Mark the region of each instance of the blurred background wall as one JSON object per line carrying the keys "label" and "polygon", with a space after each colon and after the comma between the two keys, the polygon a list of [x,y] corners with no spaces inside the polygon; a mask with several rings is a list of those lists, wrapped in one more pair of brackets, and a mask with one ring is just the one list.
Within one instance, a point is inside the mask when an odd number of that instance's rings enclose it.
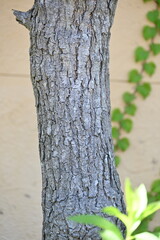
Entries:
{"label": "blurred background wall", "polygon": [[[36,122],[36,114],[33,93],[29,75],[29,34],[27,30],[16,22],[11,9],[17,9],[25,11],[32,7],[34,0],[0,0],[1,11],[0,12],[0,76],[0,240],[27,240],[32,239],[37,240],[41,239],[41,224],[42,220],[41,211],[41,182],[40,167],[38,153],[38,142]],[[152,92],[150,97],[144,101],[140,97],[137,101],[138,111],[134,119],[134,128],[131,134],[128,135],[131,141],[131,147],[125,153],[121,154],[123,160],[118,168],[122,183],[126,177],[130,177],[135,186],[143,182],[148,188],[152,180],[160,177],[160,72],[160,57],[156,57],[158,68],[152,80]],[[112,107],[122,107],[121,96],[125,90],[133,89],[131,85],[127,83],[127,79],[128,71],[133,68],[139,66],[134,63],[133,54],[134,49],[139,45],[145,46],[146,44],[141,36],[141,27],[146,24],[145,13],[152,8],[152,3],[145,4],[140,0],[121,0],[119,2],[113,27],[110,47],[111,51],[110,69],[111,71],[111,93]],[[158,224],[158,219],[154,221]]]}

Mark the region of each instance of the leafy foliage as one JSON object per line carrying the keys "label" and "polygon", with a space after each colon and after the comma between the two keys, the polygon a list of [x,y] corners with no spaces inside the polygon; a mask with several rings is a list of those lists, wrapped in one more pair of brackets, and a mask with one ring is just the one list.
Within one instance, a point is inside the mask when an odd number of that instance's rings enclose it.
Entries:
{"label": "leafy foliage", "polygon": [[151,85],[148,83],[144,83],[138,86],[137,87],[137,92],[144,98],[148,97],[149,93],[150,95],[151,89]]}
{"label": "leafy foliage", "polygon": [[[108,215],[113,216],[120,219],[126,227],[126,236],[125,240],[129,240],[133,239],[138,240],[160,240],[160,233],[159,228],[153,233],[146,231],[137,232],[137,230],[141,225],[145,219],[147,217],[154,213],[160,209],[160,201],[153,202],[148,204],[147,192],[145,186],[142,184],[134,190],[131,185],[131,184],[128,178],[125,183],[125,193],[127,208],[127,213],[125,214],[121,212],[116,208],[111,206],[103,208],[102,212]],[[76,215],[78,216],[69,217],[69,219],[83,224],[89,224],[101,228],[100,235],[103,240],[124,240],[124,239],[118,227],[104,218],[96,215]]]}
{"label": "leafy foliage", "polygon": [[[160,29],[160,0],[154,0],[156,3],[156,8],[148,12],[146,15],[149,24],[144,26],[142,30],[142,35],[144,39],[148,42],[148,47],[144,48],[143,46],[139,46],[135,49],[134,54],[134,58],[137,63],[141,66],[141,71],[135,68],[130,70],[128,74],[128,82],[132,84],[133,88],[132,92],[127,91],[123,93],[122,98],[124,104],[124,108],[122,110],[119,108],[114,109],[112,113],[113,128],[117,128],[112,131],[114,146],[116,157],[115,159],[116,165],[120,163],[120,158],[117,154],[121,151],[123,152],[127,150],[130,144],[128,137],[123,138],[122,136],[124,132],[129,133],[133,130],[133,120],[127,117],[134,117],[137,111],[137,105],[134,103],[138,96],[141,96],[144,100],[150,95],[151,91],[151,84],[148,82],[144,82],[143,78],[147,75],[151,77],[155,73],[156,69],[156,65],[153,61],[149,61],[149,58],[158,55],[160,52],[160,43],[155,43],[155,38],[159,35]],[[152,0],[144,0],[144,2],[154,1]]]}
{"label": "leafy foliage", "polygon": [[147,59],[149,56],[149,51],[146,50],[142,47],[137,47],[135,51],[135,60],[136,62],[143,61],[147,60]]}
{"label": "leafy foliage", "polygon": [[156,67],[155,63],[151,62],[147,63],[144,63],[143,68],[144,66],[144,71],[150,76],[152,76],[155,72]]}

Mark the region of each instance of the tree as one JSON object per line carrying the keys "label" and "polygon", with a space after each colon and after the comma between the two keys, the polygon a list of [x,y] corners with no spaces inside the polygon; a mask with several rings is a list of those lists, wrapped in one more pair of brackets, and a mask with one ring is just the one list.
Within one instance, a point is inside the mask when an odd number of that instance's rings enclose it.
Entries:
{"label": "tree", "polygon": [[14,11],[17,21],[29,29],[31,44],[30,50],[31,76],[36,103],[39,135],[39,147],[42,172],[42,198],[43,220],[43,240],[99,239],[94,228],[77,225],[66,219],[71,215],[89,213],[99,213],[102,207],[112,205],[117,206],[123,212],[125,208],[119,178],[114,165],[113,146],[111,136],[110,109],[109,70],[108,71],[109,57],[109,49],[110,29],[112,24],[117,0],[36,0],[33,6],[28,12]]}

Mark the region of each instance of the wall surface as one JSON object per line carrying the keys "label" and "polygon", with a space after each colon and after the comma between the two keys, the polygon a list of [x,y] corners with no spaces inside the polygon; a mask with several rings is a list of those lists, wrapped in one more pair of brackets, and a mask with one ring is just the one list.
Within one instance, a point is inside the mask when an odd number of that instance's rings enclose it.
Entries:
{"label": "wall surface", "polygon": [[[0,240],[26,240],[30,239],[35,240],[41,240],[41,223],[42,219],[41,212],[41,182],[40,167],[38,155],[38,148],[35,106],[31,83],[29,77],[29,59],[28,55],[29,43],[29,35],[27,30],[16,22],[11,9],[17,9],[25,11],[32,7],[33,0],[0,0],[1,11],[0,20],[0,53],[1,51],[0,63],[0,147]],[[123,160],[119,168],[120,175],[123,183],[125,178],[129,176],[135,185],[144,182],[148,188],[151,181],[160,176],[160,107],[160,64],[157,72],[152,79],[145,79],[152,82],[152,92],[150,97],[144,101],[140,98],[137,99],[138,111],[134,119],[134,129],[129,136],[132,144],[128,151],[121,156]],[[152,3],[145,4],[139,0],[121,0],[119,2],[112,32],[111,45],[111,60],[110,64],[111,72],[111,91],[112,107],[124,107],[120,97],[125,90],[133,89],[131,85],[127,83],[127,74],[130,69],[139,66],[133,62],[133,54],[134,48],[138,45],[146,46],[141,36],[141,27],[146,24],[145,13],[152,8]],[[158,64],[160,57],[157,57]]]}

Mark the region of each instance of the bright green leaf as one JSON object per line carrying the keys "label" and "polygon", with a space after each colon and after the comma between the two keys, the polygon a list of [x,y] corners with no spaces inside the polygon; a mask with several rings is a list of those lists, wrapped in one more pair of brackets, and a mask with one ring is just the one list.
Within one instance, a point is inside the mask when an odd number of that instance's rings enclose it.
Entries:
{"label": "bright green leaf", "polygon": [[120,164],[121,160],[119,156],[115,156],[115,160],[114,158],[115,162],[116,167]]}
{"label": "bright green leaf", "polygon": [[135,207],[134,205],[136,211],[135,216],[136,218],[140,218],[139,217],[145,209],[146,209],[148,200],[147,197],[147,192],[145,187],[144,184],[141,184],[137,189],[136,187],[135,194],[136,198],[135,205]]}
{"label": "bright green leaf", "polygon": [[144,63],[143,67],[145,72],[150,76],[154,74],[156,67],[155,63],[151,62],[147,63]]}
{"label": "bright green leaf", "polygon": [[142,183],[138,188],[137,187],[134,191],[132,187],[129,179],[126,179],[125,184],[125,192],[127,207],[127,212],[129,216],[134,216],[135,219],[140,220],[139,217],[146,207],[147,205],[147,192],[145,187]]}
{"label": "bright green leaf", "polygon": [[156,202],[155,202],[148,204],[148,205],[144,212],[142,213],[141,218],[142,219],[146,218],[147,217],[155,212],[160,209],[160,201]]}
{"label": "bright green leaf", "polygon": [[129,72],[129,76],[128,81],[134,83],[140,82],[142,78],[142,75],[137,71],[139,70],[134,69]]}
{"label": "bright green leaf", "polygon": [[136,240],[158,240],[160,239],[153,234],[148,232],[145,232],[137,234],[134,236]]}
{"label": "bright green leaf", "polygon": [[127,212],[129,216],[130,214],[130,213],[132,210],[132,205],[134,193],[133,188],[132,188],[130,180],[127,178],[125,181],[125,194],[126,202]]}
{"label": "bright green leaf", "polygon": [[152,51],[154,55],[158,55],[160,52],[160,44],[152,43],[150,46],[150,48]]}
{"label": "bright green leaf", "polygon": [[130,105],[126,105],[125,109],[125,113],[127,113],[129,115],[134,116],[136,112],[137,108],[135,104],[128,104]]}
{"label": "bright green leaf", "polygon": [[122,234],[121,233],[117,226],[110,222],[104,218],[96,215],[79,215],[75,216],[72,216],[67,219],[74,221],[78,223],[93,225],[105,230],[108,229],[110,231],[115,232],[115,233],[119,238],[119,240],[123,240]]}
{"label": "bright green leaf", "polygon": [[109,215],[114,216],[118,218],[127,226],[129,221],[129,218],[127,217],[128,216],[120,212],[120,210],[116,208],[111,206],[112,207],[106,207],[102,209],[103,212],[108,214]]}
{"label": "bright green leaf", "polygon": [[123,114],[120,110],[120,109],[117,108],[113,110],[112,115],[112,121],[118,122],[123,119]]}
{"label": "bright green leaf", "polygon": [[127,139],[129,138],[121,138],[123,139],[119,139],[117,143],[118,148],[123,151],[126,151],[130,144],[129,140]]}
{"label": "bright green leaf", "polygon": [[139,94],[144,98],[148,97],[149,93],[150,95],[151,89],[151,85],[148,83],[144,83],[138,86],[137,87],[136,89]]}
{"label": "bright green leaf", "polygon": [[75,215],[77,216],[72,216],[67,219],[71,220],[77,222],[77,223],[88,224],[96,226],[102,229],[113,228],[111,229],[116,229],[117,227],[115,225],[104,218],[96,215]]}
{"label": "bright green leaf", "polygon": [[126,91],[123,95],[123,99],[125,103],[129,103],[133,101],[135,99],[135,95],[131,93],[127,92]]}
{"label": "bright green leaf", "polygon": [[149,55],[149,51],[146,50],[142,47],[137,47],[135,51],[135,60],[136,62],[143,61],[147,60],[147,59]]}
{"label": "bright green leaf", "polygon": [[156,10],[150,11],[147,13],[147,19],[152,22],[155,23],[157,20],[159,16],[159,12],[156,8]]}
{"label": "bright green leaf", "polygon": [[112,136],[115,140],[116,139],[119,137],[120,133],[118,128],[117,127],[113,127],[112,130]]}
{"label": "bright green leaf", "polygon": [[133,124],[132,120],[130,119],[123,119],[120,123],[122,128],[127,132],[130,132],[132,130]]}
{"label": "bright green leaf", "polygon": [[133,222],[131,226],[130,227],[130,231],[131,233],[135,232],[137,228],[138,228],[141,223],[141,221],[139,220],[135,220],[133,216],[133,221],[132,219]]}
{"label": "bright green leaf", "polygon": [[160,195],[160,179],[158,179],[154,181],[151,186],[151,191],[157,193],[159,193]]}
{"label": "bright green leaf", "polygon": [[122,233],[120,237],[119,231],[118,233],[112,230],[113,229],[108,229],[100,232],[100,236],[102,237],[102,240],[123,240]]}
{"label": "bright green leaf", "polygon": [[143,32],[143,36],[145,40],[148,40],[154,38],[157,32],[155,27],[145,26],[144,25]]}

